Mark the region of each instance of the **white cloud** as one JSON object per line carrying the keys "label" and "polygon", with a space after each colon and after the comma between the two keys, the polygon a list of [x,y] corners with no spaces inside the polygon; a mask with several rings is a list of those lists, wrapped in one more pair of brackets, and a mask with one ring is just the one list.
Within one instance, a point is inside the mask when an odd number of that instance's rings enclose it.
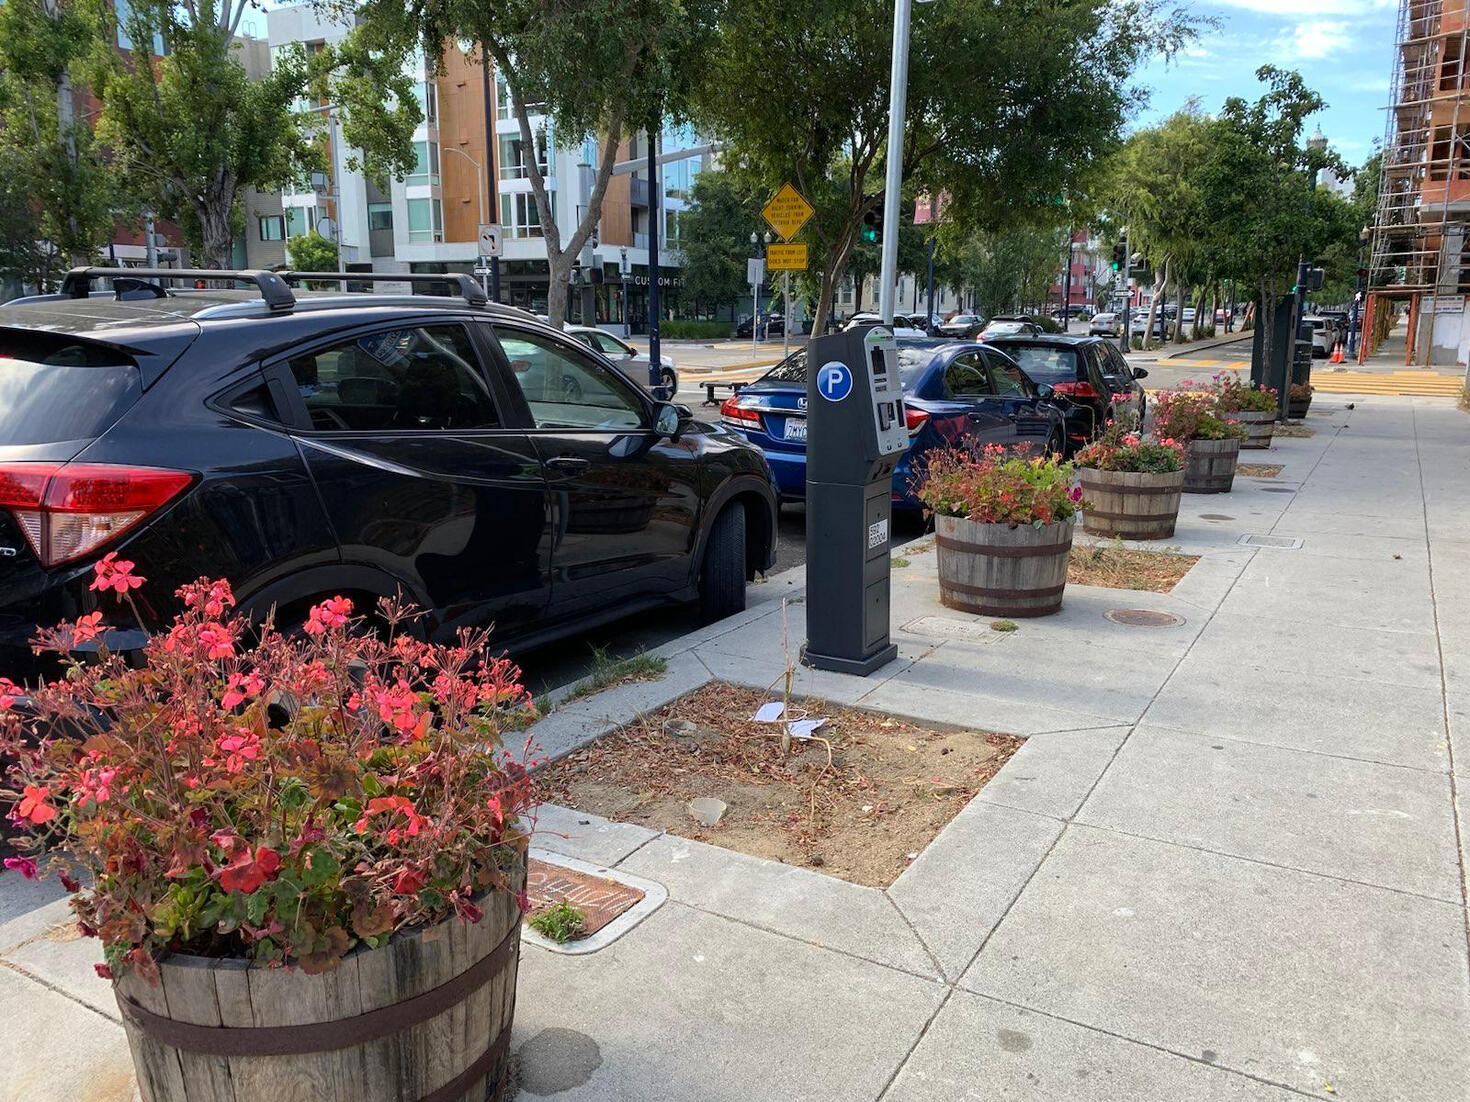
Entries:
{"label": "white cloud", "polygon": [[1234,8],[1284,18],[1329,15],[1341,17],[1364,16],[1398,7],[1397,0],[1215,0],[1223,7]]}
{"label": "white cloud", "polygon": [[1357,44],[1357,36],[1352,33],[1348,23],[1339,19],[1301,21],[1277,36],[1272,42],[1271,51],[1278,60],[1290,64],[1295,64],[1302,60],[1325,59]]}

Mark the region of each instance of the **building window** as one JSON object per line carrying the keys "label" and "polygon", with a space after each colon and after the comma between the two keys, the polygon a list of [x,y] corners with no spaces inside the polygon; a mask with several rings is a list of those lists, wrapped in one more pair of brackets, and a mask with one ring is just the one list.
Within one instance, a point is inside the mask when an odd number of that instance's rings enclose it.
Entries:
{"label": "building window", "polygon": [[[508,85],[501,75],[497,74],[496,79],[497,101],[497,117],[501,120],[510,120],[516,118]],[[528,116],[536,116],[542,114],[544,110],[544,102],[527,103],[527,110]]]}
{"label": "building window", "polygon": [[[512,238],[542,237],[542,230],[535,196],[529,192],[501,195],[501,217],[505,235]],[[555,203],[555,192],[548,194],[549,202]]]}
{"label": "building window", "polygon": [[433,126],[437,124],[437,85],[430,80],[416,84],[414,91],[415,98],[422,112],[425,124]]}
{"label": "building window", "polygon": [[280,241],[285,239],[285,219],[283,215],[273,215],[259,217],[259,236],[261,241]]}
{"label": "building window", "polygon": [[443,236],[441,203],[439,199],[410,199],[406,202],[409,227],[408,238],[410,242],[443,242]]}
{"label": "building window", "polygon": [[[516,179],[529,178],[529,158],[526,144],[519,135],[500,135],[499,144],[498,169],[500,179]],[[550,138],[547,127],[543,126],[534,131],[538,165],[543,177],[549,176],[549,158]]]}
{"label": "building window", "polygon": [[671,247],[678,247],[680,242],[680,212],[675,210],[665,210],[664,242]]}
{"label": "building window", "polygon": [[431,141],[414,142],[416,158],[415,170],[407,177],[406,183],[410,185],[423,185],[438,186],[440,182],[440,156],[438,143]]}
{"label": "building window", "polygon": [[286,208],[285,215],[286,237],[291,238],[306,236],[314,229],[319,219],[326,212],[313,207],[293,207]]}
{"label": "building window", "polygon": [[368,207],[369,231],[391,230],[393,228],[392,207],[390,203],[370,203]]}
{"label": "building window", "polygon": [[[127,0],[114,0],[114,9],[117,21],[116,39],[118,48],[130,52],[134,47],[133,39],[129,33],[129,25],[135,17],[131,3]],[[167,48],[161,33],[156,31],[152,34],[152,53],[160,57],[166,55]]]}

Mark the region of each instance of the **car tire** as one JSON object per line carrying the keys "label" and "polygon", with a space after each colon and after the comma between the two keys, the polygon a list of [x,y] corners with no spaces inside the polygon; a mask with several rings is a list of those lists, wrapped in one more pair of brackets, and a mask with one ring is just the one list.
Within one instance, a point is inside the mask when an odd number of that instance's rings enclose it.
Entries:
{"label": "car tire", "polygon": [[714,521],[706,546],[699,585],[701,619],[710,624],[742,611],[746,608],[746,519],[744,507],[732,503]]}
{"label": "car tire", "polygon": [[671,400],[677,392],[678,386],[678,380],[677,375],[673,369],[665,367],[661,369],[660,380],[661,386],[665,388]]}
{"label": "car tire", "polygon": [[1054,429],[1048,438],[1044,453],[1048,457],[1061,461],[1064,457],[1065,441],[1062,432],[1058,429]]}

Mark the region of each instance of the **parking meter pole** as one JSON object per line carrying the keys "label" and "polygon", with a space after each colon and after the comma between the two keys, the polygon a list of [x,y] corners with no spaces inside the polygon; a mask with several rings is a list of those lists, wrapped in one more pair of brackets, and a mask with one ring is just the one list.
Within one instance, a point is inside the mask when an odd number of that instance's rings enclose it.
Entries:
{"label": "parking meter pole", "polygon": [[758,281],[752,281],[753,309],[751,320],[752,336],[752,355],[758,354],[760,312],[759,301],[759,293],[760,285]]}
{"label": "parking meter pole", "polygon": [[790,346],[789,337],[791,325],[790,280],[790,274],[787,270],[783,275],[783,361],[790,353]]}
{"label": "parking meter pole", "polygon": [[[482,204],[487,201],[493,206],[497,200],[494,191],[498,177],[497,146],[494,135],[494,121],[496,117],[492,98],[490,76],[490,64],[488,52],[481,42],[482,93],[488,177],[481,195]],[[500,279],[498,255],[491,255],[489,262],[489,273],[490,285],[488,293],[493,302],[500,302]],[[481,222],[486,221],[482,212]]]}
{"label": "parking meter pole", "polygon": [[865,326],[829,335],[813,336],[808,343],[806,502],[807,506],[807,635],[801,661],[815,668],[866,676],[896,658],[897,648],[890,640],[890,528],[892,472],[909,443],[895,341],[886,327]]}
{"label": "parking meter pole", "polygon": [[661,210],[657,152],[660,115],[656,110],[649,128],[647,165],[649,180],[649,240],[648,261],[649,283],[649,387],[656,394],[661,384],[661,361],[659,323],[660,307],[658,241]]}

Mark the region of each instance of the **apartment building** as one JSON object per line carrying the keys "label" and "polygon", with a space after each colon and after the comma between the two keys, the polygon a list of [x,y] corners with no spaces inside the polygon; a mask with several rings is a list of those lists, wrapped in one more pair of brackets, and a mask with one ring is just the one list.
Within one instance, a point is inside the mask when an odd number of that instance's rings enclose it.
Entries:
{"label": "apartment building", "polygon": [[[417,161],[412,173],[381,186],[348,164],[352,154],[338,139],[330,105],[302,103],[298,109],[321,114],[328,133],[330,171],[278,195],[253,194],[246,198],[245,253],[251,266],[284,263],[290,241],[320,226],[339,239],[343,269],[422,273],[475,272],[478,265],[478,225],[490,221],[502,226],[500,281],[502,300],[538,313],[546,310],[549,275],[543,223],[531,185],[529,166],[533,155],[543,174],[564,242],[571,237],[589,198],[599,152],[596,141],[560,142],[549,117],[532,110],[533,143],[524,143],[503,76],[490,72],[488,127],[486,73],[479,56],[451,43],[433,75],[421,58],[412,72],[424,118],[414,137]],[[578,258],[583,272],[569,299],[573,319],[618,326],[626,320],[634,333],[647,329],[650,184],[646,167],[629,167],[611,179],[604,199],[597,243]],[[660,284],[666,314],[678,308],[679,225],[694,175],[710,166],[706,151],[662,165],[659,175],[661,193]],[[266,11],[268,45],[272,54],[296,42],[311,47],[343,39],[351,26],[306,4]],[[659,137],[661,153],[700,149],[702,144],[689,129],[669,127]],[[619,162],[646,161],[649,137],[641,132],[622,143]]]}

